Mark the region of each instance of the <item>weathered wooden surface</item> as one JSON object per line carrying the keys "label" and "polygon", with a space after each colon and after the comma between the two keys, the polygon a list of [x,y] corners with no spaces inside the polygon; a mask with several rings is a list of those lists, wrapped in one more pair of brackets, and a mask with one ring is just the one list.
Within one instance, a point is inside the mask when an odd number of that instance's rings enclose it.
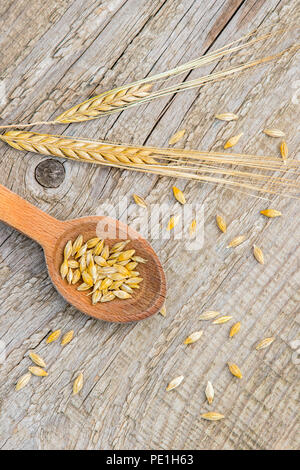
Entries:
{"label": "weathered wooden surface", "polygon": [[[299,362],[299,202],[271,196],[272,203],[208,185],[176,181],[189,201],[204,205],[204,247],[196,252],[187,251],[184,240],[151,240],[165,267],[169,286],[166,319],[159,315],[136,324],[122,325],[105,323],[88,318],[66,304],[55,291],[47,275],[42,251],[35,243],[2,224],[0,228],[0,339],[6,346],[6,359],[0,367],[0,447],[7,449],[299,449],[297,429]],[[297,1],[155,0],[110,0],[18,1],[9,0],[0,4],[1,51],[0,64],[1,89],[6,91],[0,104],[2,122],[48,119],[95,93],[171,67],[201,55],[206,50],[219,47],[260,25],[282,20],[292,22],[297,13]],[[264,155],[278,153],[278,141],[263,136],[260,129],[273,125],[286,130],[291,156],[296,157],[299,144],[299,83],[296,55],[291,55],[231,80],[187,92],[96,121],[54,128],[40,127],[45,132],[165,146],[171,134],[181,127],[188,129],[185,147],[217,150],[227,137],[241,130],[246,134],[235,149]],[[173,180],[100,168],[62,160],[63,168],[54,167],[62,181],[58,187],[37,167],[44,157],[18,152],[1,144],[0,182],[57,218],[64,219],[101,213],[101,203],[113,203],[135,191],[151,203],[167,203],[171,211],[176,207],[171,190]],[[46,359],[49,376],[44,379],[34,377],[28,386],[18,393],[14,391],[14,384],[31,363],[27,356],[30,348]],[[213,325],[198,321],[199,314],[207,309],[217,309],[243,324],[240,332],[234,339],[228,339],[229,325]],[[58,342],[47,346],[44,339],[50,331],[75,329],[75,339],[63,349]],[[214,121],[213,114],[227,110],[240,113],[241,120],[228,124]],[[82,392],[74,398],[71,394],[72,382],[79,370],[84,370],[85,383]],[[222,422],[212,423],[201,420],[200,415],[212,408],[227,416]],[[183,347],[183,340],[191,331],[204,329],[203,339],[189,347]],[[241,233],[248,233],[248,241],[233,251],[226,248],[229,239]],[[283,211],[283,218],[269,220],[259,215],[260,210],[271,206]],[[215,385],[215,401],[211,408],[205,403],[204,389],[208,379]],[[245,377],[240,381],[231,376],[225,364],[229,360],[237,362]],[[266,336],[277,336],[270,349],[257,352],[254,348],[257,341]],[[253,242],[261,246],[267,263],[263,267],[254,260],[251,250]],[[220,234],[215,224],[216,212],[224,215],[229,225],[227,235]],[[174,377],[182,374],[186,377],[179,389],[166,393],[165,386]],[[288,45],[288,37],[267,43],[271,49]],[[137,208],[130,200],[129,223],[137,222]],[[232,59],[225,59],[218,69],[232,63]],[[202,71],[206,73],[215,68],[214,64]],[[270,51],[263,45],[261,55]],[[258,55],[257,48],[247,59]]]}

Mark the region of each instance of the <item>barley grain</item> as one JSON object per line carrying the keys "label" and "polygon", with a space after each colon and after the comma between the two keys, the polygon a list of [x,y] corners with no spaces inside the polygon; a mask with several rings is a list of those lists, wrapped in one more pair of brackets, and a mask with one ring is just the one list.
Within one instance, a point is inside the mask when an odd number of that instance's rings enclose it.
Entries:
{"label": "barley grain", "polygon": [[227,229],[227,227],[225,219],[221,216],[220,215],[216,215],[216,222],[219,229],[224,233],[226,233]]}
{"label": "barley grain", "polygon": [[224,419],[225,416],[217,412],[209,412],[202,414],[201,417],[206,420],[212,421],[216,421],[219,420]]}
{"label": "barley grain", "polygon": [[241,327],[241,323],[239,322],[238,322],[234,324],[231,328],[229,335],[229,337],[233,337],[235,335],[239,332]]}
{"label": "barley grain", "polygon": [[253,252],[254,256],[259,263],[263,265],[264,263],[264,256],[262,251],[258,246],[254,245],[253,246]]}
{"label": "barley grain", "polygon": [[30,359],[37,365],[44,368],[46,365],[45,361],[37,354],[31,351],[29,354]]}
{"label": "barley grain", "polygon": [[105,303],[103,302],[108,302],[114,300],[115,296],[113,293],[109,293],[105,294],[101,297],[100,302]]}
{"label": "barley grain", "polygon": [[59,329],[57,330],[56,330],[50,334],[47,338],[46,343],[49,344],[57,340],[59,337],[61,333],[61,330]]}
{"label": "barley grain", "polygon": [[206,397],[209,404],[212,404],[214,397],[214,389],[212,384],[209,380],[207,383],[207,385],[205,391]]}
{"label": "barley grain", "polygon": [[99,243],[100,239],[101,238],[95,237],[90,239],[86,242],[87,246],[88,249],[95,248],[98,243]]}
{"label": "barley grain", "polygon": [[236,247],[243,243],[245,241],[246,237],[245,235],[240,235],[242,236],[238,236],[232,239],[228,245],[228,247]]}
{"label": "barley grain", "polygon": [[180,202],[183,206],[186,202],[186,200],[184,195],[182,191],[178,188],[174,186],[172,187],[174,196],[178,202]]}
{"label": "barley grain", "polygon": [[133,297],[130,294],[122,290],[116,290],[112,291],[114,295],[120,299],[127,299]]}
{"label": "barley grain", "polygon": [[177,143],[178,141],[182,139],[186,132],[185,129],[184,129],[177,131],[169,140],[169,145],[173,145]]}
{"label": "barley grain", "polygon": [[268,347],[272,344],[275,339],[275,337],[267,337],[269,338],[265,338],[258,343],[256,347],[256,351],[257,350],[263,349]]}
{"label": "barley grain", "polygon": [[197,224],[196,219],[193,219],[193,220],[190,225],[189,228],[189,233],[190,237],[194,236],[195,232],[196,232],[196,228]]}
{"label": "barley grain", "polygon": [[70,343],[73,338],[74,334],[74,330],[71,330],[64,334],[63,338],[62,336],[61,345],[65,346],[66,344]]}
{"label": "barley grain", "polygon": [[73,276],[73,272],[71,268],[69,268],[68,273],[66,278],[69,285],[70,284],[72,283]]}
{"label": "barley grain", "polygon": [[65,259],[64,260],[60,267],[60,274],[63,280],[67,276],[69,268],[68,265],[68,261],[69,260]]}
{"label": "barley grain", "polygon": [[166,305],[164,304],[161,308],[159,313],[164,317],[166,317],[166,312],[167,314],[166,309]]}
{"label": "barley grain", "polygon": [[184,344],[186,344],[186,345],[194,343],[199,340],[203,333],[204,332],[200,330],[192,333],[184,340]]}
{"label": "barley grain", "polygon": [[219,315],[220,315],[220,312],[216,311],[207,311],[205,312],[199,316],[199,319],[202,320],[207,321],[205,320],[210,320],[214,318]]}
{"label": "barley grain", "polygon": [[64,259],[67,260],[71,256],[72,252],[72,244],[71,240],[69,240],[66,245],[64,249]]}
{"label": "barley grain", "polygon": [[79,283],[79,281],[81,277],[81,273],[79,269],[76,269],[73,273],[72,284],[75,285],[78,281]]}
{"label": "barley grain", "polygon": [[215,324],[222,324],[227,322],[233,318],[233,316],[222,316],[218,318],[211,323]]}
{"label": "barley grain", "polygon": [[74,269],[79,268],[79,262],[75,260],[68,260],[68,267]]}
{"label": "barley grain", "polygon": [[242,374],[239,368],[236,364],[229,362],[228,365],[229,369],[231,373],[231,374],[240,379],[242,378]]}
{"label": "barley grain", "polygon": [[133,198],[136,204],[140,206],[140,207],[147,208],[147,205],[144,199],[136,194],[133,194]]}
{"label": "barley grain", "polygon": [[239,116],[233,113],[227,112],[228,113],[224,113],[215,115],[215,118],[219,120],[225,121],[229,121],[236,120],[240,117]]}
{"label": "barley grain", "polygon": [[81,390],[83,386],[83,373],[79,373],[79,374],[74,381],[73,386],[73,395],[74,395],[78,394]]}
{"label": "barley grain", "polygon": [[76,239],[73,244],[72,252],[72,256],[74,256],[78,251],[81,247],[83,243],[83,235],[80,234]]}
{"label": "barley grain", "polygon": [[48,374],[45,370],[40,367],[36,366],[30,366],[28,369],[31,374],[42,377],[48,376]]}
{"label": "barley grain", "polygon": [[285,135],[286,134],[282,131],[278,129],[272,128],[267,128],[262,131],[267,135],[271,137],[276,137],[276,138],[280,137],[284,137]]}
{"label": "barley grain", "polygon": [[269,218],[272,218],[281,216],[283,214],[280,211],[272,209],[265,209],[267,210],[263,210],[262,209],[261,214]]}
{"label": "barley grain", "polygon": [[171,216],[171,217],[168,223],[167,228],[168,231],[172,230],[177,224],[179,220],[180,216],[178,215],[174,216]]}
{"label": "barley grain", "polygon": [[244,133],[240,133],[240,134],[234,136],[227,140],[227,141],[224,145],[224,149],[230,148],[236,145],[240,139],[243,134]]}
{"label": "barley grain", "polygon": [[16,391],[18,391],[25,387],[27,385],[31,378],[32,374],[29,372],[20,377],[20,378],[17,382],[15,388]]}
{"label": "barley grain", "polygon": [[184,376],[182,375],[180,376],[179,376],[170,381],[166,388],[166,391],[169,391],[179,386],[183,380],[184,378]]}
{"label": "barley grain", "polygon": [[285,140],[282,140],[280,146],[280,151],[283,161],[285,162],[286,158],[287,160],[288,154],[288,148],[287,144]]}

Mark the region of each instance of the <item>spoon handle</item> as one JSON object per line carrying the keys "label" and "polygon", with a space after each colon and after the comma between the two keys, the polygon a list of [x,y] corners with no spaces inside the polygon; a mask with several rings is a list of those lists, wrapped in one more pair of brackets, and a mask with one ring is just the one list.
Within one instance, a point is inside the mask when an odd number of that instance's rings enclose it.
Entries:
{"label": "spoon handle", "polygon": [[37,242],[45,248],[51,246],[63,230],[63,222],[57,220],[31,204],[16,194],[12,192],[0,184],[0,220],[21,232]]}

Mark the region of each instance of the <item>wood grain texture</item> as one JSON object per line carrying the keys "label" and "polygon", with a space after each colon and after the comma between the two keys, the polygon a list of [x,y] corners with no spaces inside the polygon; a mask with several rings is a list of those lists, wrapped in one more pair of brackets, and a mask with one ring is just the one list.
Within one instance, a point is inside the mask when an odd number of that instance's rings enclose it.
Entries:
{"label": "wood grain texture", "polygon": [[[178,208],[171,191],[173,183],[184,191],[187,201],[203,205],[204,246],[200,251],[189,251],[184,240],[155,238],[155,229],[150,241],[163,263],[168,281],[167,317],[155,316],[136,324],[116,325],[89,319],[64,302],[54,289],[47,274],[42,251],[36,244],[4,225],[0,226],[0,338],[6,345],[6,360],[0,367],[0,447],[8,449],[295,449],[300,447],[297,423],[300,337],[299,202],[273,196],[270,202],[209,185],[136,174],[64,161],[66,176],[59,188],[44,188],[34,178],[36,167],[45,157],[15,151],[1,144],[0,182],[53,216],[63,220],[89,215],[102,215],[104,208],[135,192],[145,198],[148,204],[165,203],[171,213]],[[41,9],[39,0],[32,0],[29,15],[20,15],[28,3],[21,0],[16,11],[11,0],[1,6],[1,24],[9,25],[9,33],[1,36],[0,79],[6,93],[0,105],[1,118],[6,122],[50,119],[74,104],[115,86],[176,66],[235,39],[260,25],[296,20],[299,14],[298,1],[160,0],[48,1]],[[178,128],[186,128],[185,147],[220,150],[229,136],[245,132],[235,150],[264,155],[277,154],[279,142],[261,133],[264,127],[278,127],[286,132],[291,158],[299,158],[299,84],[297,55],[288,55],[274,63],[243,74],[234,79],[166,98],[100,120],[58,127],[57,133],[84,137],[163,146]],[[14,384],[30,365],[27,352],[32,349],[47,361],[49,376],[43,380],[35,376],[26,388],[16,394]],[[241,331],[232,339],[228,337],[231,324],[217,325],[198,321],[199,314],[208,309],[218,310],[242,323]],[[214,410],[225,415],[225,419],[216,423],[204,422],[199,416],[213,408],[206,404],[204,391],[209,379],[215,388]],[[76,331],[73,341],[63,349],[57,342],[46,346],[45,338],[50,331],[58,328]],[[249,60],[288,45],[288,38],[284,36],[238,57]],[[128,223],[137,229],[141,219],[136,205],[129,198],[127,202]],[[80,394],[72,396],[72,380],[84,369],[85,384]],[[213,115],[227,111],[239,114],[239,121],[227,123],[214,120]],[[237,63],[232,57],[201,69],[202,74]],[[188,333],[204,329],[202,339],[187,347],[182,344]],[[268,350],[254,351],[257,342],[268,335],[277,337]],[[284,216],[276,219],[266,219],[258,212],[268,207],[279,209]],[[232,377],[226,364],[229,360],[238,364],[244,375],[242,381]],[[242,233],[247,233],[247,241],[235,249],[226,248],[229,240]],[[181,374],[186,377],[180,386],[167,394],[164,389],[171,379]],[[266,265],[258,264],[251,253],[254,242],[263,249]],[[227,234],[221,234],[214,221],[217,213],[224,216],[228,225]],[[43,10],[32,22],[32,9]],[[200,75],[196,71],[189,74],[189,79]],[[44,126],[35,131],[50,131]]]}

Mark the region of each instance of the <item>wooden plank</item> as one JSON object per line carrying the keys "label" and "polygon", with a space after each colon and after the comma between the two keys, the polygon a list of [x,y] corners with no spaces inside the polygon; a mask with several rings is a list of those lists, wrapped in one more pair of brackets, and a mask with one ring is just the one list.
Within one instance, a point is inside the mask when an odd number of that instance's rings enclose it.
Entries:
{"label": "wooden plank", "polygon": [[[271,196],[271,203],[220,188],[180,180],[175,183],[184,191],[188,201],[204,205],[204,246],[199,252],[188,251],[185,240],[150,239],[166,269],[169,287],[166,318],[157,316],[137,324],[123,325],[103,323],[87,318],[68,305],[58,296],[46,274],[42,251],[36,244],[1,224],[0,231],[0,338],[6,345],[7,358],[1,367],[0,444],[3,449],[104,449],[295,449],[299,447],[296,424],[298,363],[295,342],[299,337],[299,228],[297,224],[298,202]],[[5,79],[6,103],[0,109],[3,120],[50,119],[73,104],[103,90],[167,69],[234,40],[258,26],[297,19],[297,2],[211,1],[206,2],[173,0],[148,2],[144,0],[87,1],[59,2],[51,0],[29,26],[28,16],[13,8],[11,2],[3,6],[1,21],[9,26],[9,34],[0,36],[6,52],[0,59],[0,77]],[[72,135],[163,146],[178,128],[187,128],[186,148],[219,149],[228,137],[240,131],[245,133],[236,150],[261,154],[278,154],[278,142],[263,135],[261,129],[275,124],[286,131],[291,157],[295,157],[299,146],[296,55],[291,55],[233,79],[147,104],[104,119],[54,128],[43,126],[41,130]],[[94,167],[61,160],[66,174],[63,182],[58,188],[41,186],[35,178],[35,168],[45,157],[17,152],[1,144],[0,182],[56,217],[64,219],[103,212],[105,203],[114,203],[135,192],[146,198],[149,204],[165,203],[171,212],[178,207],[171,193],[172,180]],[[30,364],[27,354],[32,348],[46,359],[49,375],[46,379],[33,378],[30,384],[19,393],[14,392],[14,384]],[[243,324],[237,337],[228,340],[229,325],[200,324],[198,316],[205,309],[218,309]],[[205,402],[204,390],[208,379],[215,387],[214,409],[226,415],[226,419],[214,424],[203,421],[199,415],[211,408]],[[64,349],[57,343],[46,346],[45,339],[51,329],[75,330],[75,339]],[[282,37],[239,57],[246,60],[282,49],[290,43],[290,37]],[[230,110],[242,116],[237,122],[226,124],[213,120],[214,113]],[[191,73],[189,78],[231,66],[236,60],[231,58]],[[80,395],[71,397],[72,380],[84,368],[85,385]],[[266,220],[258,212],[269,205],[282,210],[283,218]],[[182,344],[185,336],[200,328],[204,330],[203,339],[187,348]],[[248,234],[247,242],[234,250],[226,249],[228,240],[241,232]],[[225,364],[229,360],[237,362],[245,377],[240,382],[231,376]],[[262,337],[275,335],[277,339],[268,350],[256,352],[255,345]],[[262,266],[254,261],[251,250],[253,243],[261,245],[267,262]],[[186,378],[178,389],[166,394],[165,387],[169,380],[182,373]],[[215,224],[215,213],[223,213],[228,223],[228,234],[221,234]],[[128,223],[139,225],[137,207],[128,201]],[[32,0],[29,17],[41,7],[39,0]],[[14,38],[18,38],[18,47],[14,47]]]}

